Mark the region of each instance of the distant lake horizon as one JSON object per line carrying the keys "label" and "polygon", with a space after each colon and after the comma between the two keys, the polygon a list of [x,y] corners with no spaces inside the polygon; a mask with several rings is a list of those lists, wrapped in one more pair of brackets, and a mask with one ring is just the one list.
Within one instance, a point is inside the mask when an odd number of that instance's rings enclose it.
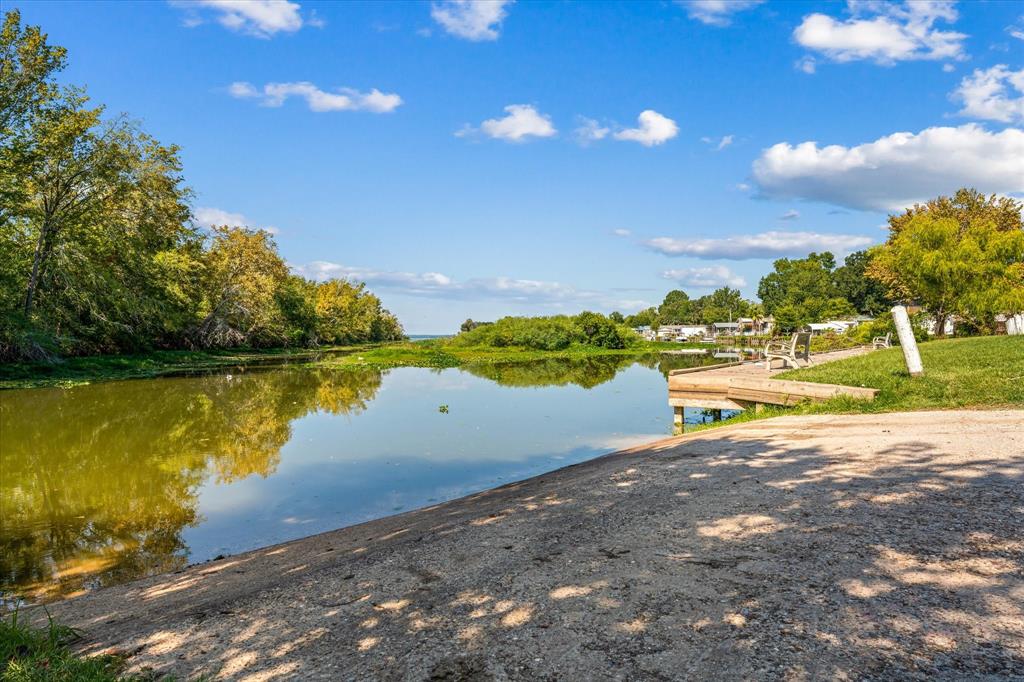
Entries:
{"label": "distant lake horizon", "polygon": [[449,338],[455,335],[453,334],[408,334],[407,337],[410,341],[419,341],[435,339],[442,338]]}

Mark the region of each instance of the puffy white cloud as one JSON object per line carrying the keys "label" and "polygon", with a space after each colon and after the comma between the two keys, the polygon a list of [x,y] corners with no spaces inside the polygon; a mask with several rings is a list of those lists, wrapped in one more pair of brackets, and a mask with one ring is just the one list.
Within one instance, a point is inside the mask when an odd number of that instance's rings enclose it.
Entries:
{"label": "puffy white cloud", "polygon": [[734,273],[726,266],[719,265],[715,266],[665,270],[662,274],[663,278],[676,281],[683,285],[698,288],[716,288],[725,286],[734,287],[744,287],[747,283],[746,279]]}
{"label": "puffy white cloud", "polygon": [[677,0],[677,4],[685,8],[689,16],[705,24],[722,27],[731,24],[732,15],[760,4],[766,0]]}
{"label": "puffy white cloud", "polygon": [[556,135],[557,131],[551,122],[550,117],[539,112],[531,105],[516,104],[503,107],[507,115],[501,118],[489,119],[482,122],[479,129],[467,125],[454,134],[459,137],[465,137],[480,133],[492,138],[513,142],[523,142],[532,137],[546,138]]}
{"label": "puffy white cloud", "polygon": [[202,11],[207,10],[213,14],[217,22],[230,30],[244,33],[262,38],[268,38],[279,32],[296,32],[306,24],[317,26],[323,23],[316,19],[304,20],[300,12],[300,4],[286,0],[192,0],[187,2],[183,0],[174,0],[172,4],[187,11],[186,25],[192,27],[203,23]]}
{"label": "puffy white cloud", "polygon": [[507,15],[506,5],[511,4],[511,0],[444,0],[431,6],[431,17],[450,34],[472,41],[483,41],[496,40],[499,36],[499,30],[502,22]]}
{"label": "puffy white cloud", "polygon": [[615,236],[624,237],[628,237],[632,235],[632,232],[629,230],[620,228],[612,230],[612,232]]}
{"label": "puffy white cloud", "polygon": [[345,111],[368,111],[376,113],[390,113],[404,102],[399,95],[391,93],[383,93],[375,88],[366,94],[350,88],[338,88],[336,92],[327,92],[308,82],[269,83],[258,89],[249,82],[236,82],[228,85],[228,91],[231,96],[238,98],[259,98],[263,106],[280,107],[290,97],[295,96],[305,99],[310,110],[316,112]]}
{"label": "puffy white cloud", "polygon": [[579,125],[574,131],[574,137],[579,144],[583,146],[587,146],[593,142],[601,140],[608,136],[610,132],[610,128],[603,126],[596,120],[584,117],[579,117]]}
{"label": "puffy white cloud", "polygon": [[1005,123],[1016,122],[1024,122],[1024,69],[1012,71],[1005,65],[997,65],[988,69],[977,69],[969,76],[965,77],[951,96],[954,100],[963,102],[964,106],[959,113],[963,116],[1001,121]]}
{"label": "puffy white cloud", "polygon": [[851,252],[874,243],[874,239],[864,236],[840,234],[828,234],[800,231],[767,231],[762,233],[716,238],[682,238],[658,237],[645,242],[649,248],[668,256],[684,256],[705,259],[728,259],[732,260],[765,259],[783,256],[802,256],[812,251],[831,251],[835,253]]}
{"label": "puffy white cloud", "polygon": [[417,272],[384,271],[350,266],[324,261],[315,261],[305,265],[291,267],[304,276],[321,281],[333,278],[343,278],[366,282],[368,286],[406,295],[443,299],[468,300],[500,300],[578,310],[582,305],[606,309],[638,310],[649,305],[646,301],[619,298],[606,292],[579,289],[559,282],[502,277],[476,278],[460,281],[438,272]]}
{"label": "puffy white cloud", "polygon": [[763,195],[771,197],[809,199],[862,210],[897,211],[941,194],[948,194],[963,186],[974,186],[988,193],[1024,193],[1024,131],[1012,127],[995,134],[973,123],[958,127],[932,127],[917,133],[899,132],[853,147],[831,145],[820,147],[812,141],[795,144],[779,143],[763,151],[753,165],[753,175]]}
{"label": "puffy white cloud", "polygon": [[935,60],[963,58],[964,33],[935,29],[936,21],[955,22],[958,17],[953,0],[910,0],[902,4],[872,0],[849,0],[848,8],[852,16],[845,20],[838,20],[828,15],[817,13],[807,15],[793,33],[796,42],[804,47],[821,53],[835,61],[871,60],[882,65],[905,60]]}
{"label": "puffy white cloud", "polygon": [[634,141],[648,147],[659,145],[675,137],[678,133],[678,127],[675,121],[653,110],[645,110],[638,115],[638,127],[624,129],[614,133],[613,137],[618,140],[627,141]]}
{"label": "puffy white cloud", "polygon": [[[249,227],[253,225],[244,215],[213,207],[196,207],[193,212],[193,219],[196,224],[203,227],[225,226],[234,227]],[[260,228],[272,234],[278,234],[278,228],[271,226],[264,226]]]}

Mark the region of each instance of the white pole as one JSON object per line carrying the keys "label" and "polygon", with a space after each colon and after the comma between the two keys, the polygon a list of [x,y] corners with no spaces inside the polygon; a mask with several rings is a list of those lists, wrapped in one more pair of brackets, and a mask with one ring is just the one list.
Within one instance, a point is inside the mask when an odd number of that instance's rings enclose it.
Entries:
{"label": "white pole", "polygon": [[924,371],[913,330],[906,308],[900,304],[892,308],[892,314],[909,373],[913,377],[923,376]]}

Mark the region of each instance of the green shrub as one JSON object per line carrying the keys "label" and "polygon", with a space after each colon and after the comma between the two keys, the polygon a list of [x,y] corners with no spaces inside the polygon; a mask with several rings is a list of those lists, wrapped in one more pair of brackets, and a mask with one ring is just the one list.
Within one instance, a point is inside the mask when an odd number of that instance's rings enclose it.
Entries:
{"label": "green shrub", "polygon": [[568,349],[572,344],[612,349],[621,349],[633,346],[639,342],[639,336],[625,325],[617,324],[600,313],[585,312],[576,316],[522,317],[504,317],[491,324],[478,325],[467,331],[463,331],[448,342],[457,346],[519,347],[528,349],[554,351]]}

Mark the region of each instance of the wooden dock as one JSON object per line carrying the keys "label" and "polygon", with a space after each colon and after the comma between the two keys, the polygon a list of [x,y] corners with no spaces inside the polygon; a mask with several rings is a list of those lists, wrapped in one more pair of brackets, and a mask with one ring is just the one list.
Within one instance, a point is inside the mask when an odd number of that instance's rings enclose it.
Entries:
{"label": "wooden dock", "polygon": [[[675,410],[676,427],[682,427],[685,408],[710,409],[719,414],[721,410],[757,409],[762,405],[792,406],[805,401],[822,401],[843,395],[864,400],[873,400],[878,389],[777,379],[772,377],[782,369],[765,370],[764,361],[754,362],[737,361],[713,366],[688,368],[670,372],[668,380],[669,403]],[[813,356],[812,360],[815,365],[866,353],[867,349],[859,348]]]}

